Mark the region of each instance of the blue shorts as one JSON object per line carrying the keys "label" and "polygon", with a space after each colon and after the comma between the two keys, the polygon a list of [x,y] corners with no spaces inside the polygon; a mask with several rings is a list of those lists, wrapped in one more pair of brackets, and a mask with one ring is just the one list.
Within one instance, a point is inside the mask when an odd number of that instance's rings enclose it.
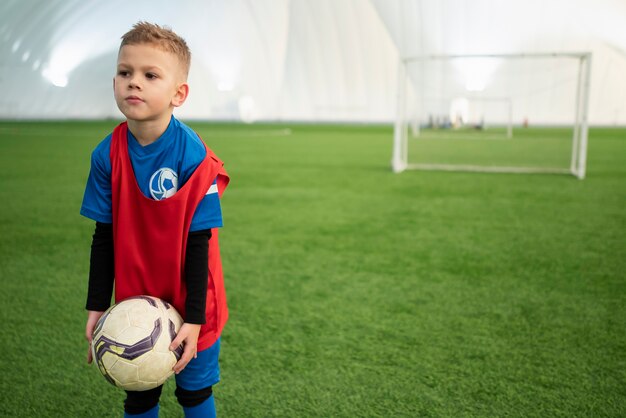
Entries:
{"label": "blue shorts", "polygon": [[177,375],[175,375],[177,386],[189,391],[193,391],[203,389],[213,385],[219,382],[220,378],[219,362],[218,361],[220,349],[220,338],[213,345],[206,349],[197,353],[197,357],[191,360],[183,370]]}

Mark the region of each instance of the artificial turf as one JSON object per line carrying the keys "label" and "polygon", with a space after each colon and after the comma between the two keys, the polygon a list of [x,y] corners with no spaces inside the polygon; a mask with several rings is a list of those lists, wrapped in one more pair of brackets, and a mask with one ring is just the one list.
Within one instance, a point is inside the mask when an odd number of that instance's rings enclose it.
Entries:
{"label": "artificial turf", "polygon": [[[189,123],[225,162],[232,181],[222,200],[225,224],[220,236],[231,318],[222,337],[222,382],[214,388],[218,415],[230,417],[390,417],[471,417],[626,416],[626,145],[626,129],[591,128],[587,178],[581,181],[570,176],[423,172],[390,173],[392,129],[386,126]],[[88,169],[90,151],[116,123],[105,122],[5,122],[0,124],[0,280],[0,333],[3,345],[0,361],[0,417],[120,417],[123,393],[106,382],[92,366],[85,365],[84,311],[92,222],[78,215]],[[170,380],[162,397],[161,417],[181,417]]]}

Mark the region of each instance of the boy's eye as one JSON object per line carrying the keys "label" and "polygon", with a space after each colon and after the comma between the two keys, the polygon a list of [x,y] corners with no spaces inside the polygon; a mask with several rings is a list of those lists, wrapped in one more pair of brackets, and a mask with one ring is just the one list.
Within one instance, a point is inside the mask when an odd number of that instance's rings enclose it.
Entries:
{"label": "boy's eye", "polygon": [[146,73],[146,78],[151,79],[156,79],[157,77],[157,75],[153,73]]}
{"label": "boy's eye", "polygon": [[129,73],[128,71],[124,70],[120,70],[118,71],[118,75],[119,75],[123,77],[127,76]]}

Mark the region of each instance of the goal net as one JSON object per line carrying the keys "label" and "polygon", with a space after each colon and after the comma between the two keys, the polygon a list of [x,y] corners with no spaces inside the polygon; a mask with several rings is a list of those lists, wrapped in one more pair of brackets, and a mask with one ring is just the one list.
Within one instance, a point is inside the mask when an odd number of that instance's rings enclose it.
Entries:
{"label": "goal net", "polygon": [[587,111],[588,105],[591,55],[587,53],[552,53],[545,54],[467,55],[446,55],[410,57],[401,61],[398,73],[397,108],[392,159],[392,169],[396,172],[413,169],[526,173],[556,173],[571,174],[581,179],[585,177],[587,138]]}

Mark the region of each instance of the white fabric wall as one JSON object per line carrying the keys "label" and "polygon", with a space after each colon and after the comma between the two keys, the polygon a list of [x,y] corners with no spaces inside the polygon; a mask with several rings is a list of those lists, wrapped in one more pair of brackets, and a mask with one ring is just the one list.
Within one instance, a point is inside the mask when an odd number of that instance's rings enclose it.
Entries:
{"label": "white fabric wall", "polygon": [[440,0],[435,2],[423,0],[372,0],[402,56],[437,54],[485,54],[575,52],[592,52],[591,87],[589,106],[589,123],[607,125],[626,124],[626,64],[626,1],[620,0],[535,0],[513,1],[483,0]]}
{"label": "white fabric wall", "polygon": [[626,3],[622,0],[533,0],[504,2],[495,0],[271,0],[133,0],[4,0],[0,5],[0,118],[104,118],[120,116],[112,98],[112,80],[120,36],[139,19],[169,25],[187,40],[192,50],[191,95],[177,115],[188,118],[217,119],[274,120],[391,121],[395,113],[397,64],[400,56],[424,53],[475,53],[561,51],[593,51],[592,86],[589,121],[598,124],[626,124]]}
{"label": "white fabric wall", "polygon": [[390,120],[393,116],[395,83],[398,55],[385,27],[374,9],[366,0],[317,0],[291,0],[289,13],[290,31],[282,87],[280,93],[281,105],[276,114],[283,119],[310,120],[363,120],[367,121]]}

